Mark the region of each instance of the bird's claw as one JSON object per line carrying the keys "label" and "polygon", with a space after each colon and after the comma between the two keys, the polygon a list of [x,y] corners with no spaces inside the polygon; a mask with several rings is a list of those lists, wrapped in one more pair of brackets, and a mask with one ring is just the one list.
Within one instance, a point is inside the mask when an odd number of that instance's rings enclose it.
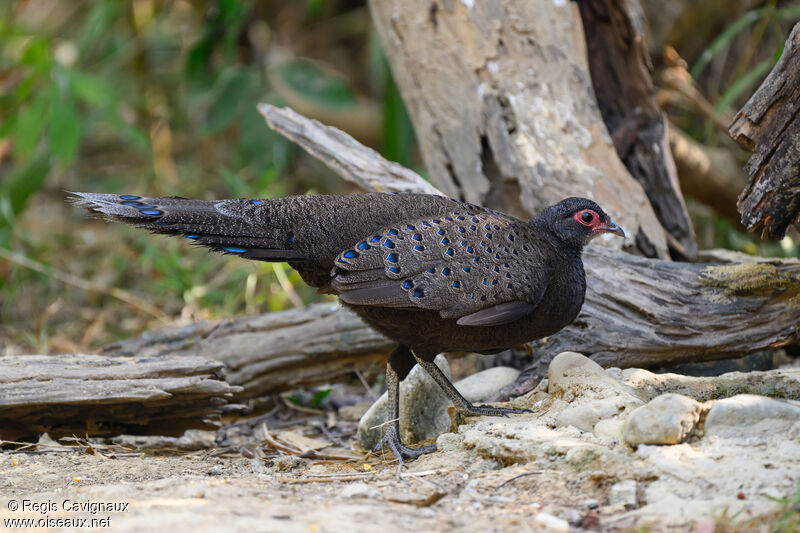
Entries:
{"label": "bird's claw", "polygon": [[413,448],[403,445],[394,427],[390,427],[383,437],[373,449],[374,452],[381,450],[387,443],[401,466],[405,463],[404,459],[415,459],[425,454],[434,452],[437,449],[435,444],[418,448]]}
{"label": "bird's claw", "polygon": [[470,405],[469,407],[463,409],[459,409],[459,413],[463,416],[500,416],[507,417],[513,414],[533,413],[532,409],[520,408],[494,407],[495,406],[474,406]]}

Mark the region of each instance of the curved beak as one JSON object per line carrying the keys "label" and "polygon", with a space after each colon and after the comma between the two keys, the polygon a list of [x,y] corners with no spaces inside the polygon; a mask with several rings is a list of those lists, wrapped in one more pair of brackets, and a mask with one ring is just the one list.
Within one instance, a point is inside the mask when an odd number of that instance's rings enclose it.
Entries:
{"label": "curved beak", "polygon": [[598,225],[593,228],[593,232],[602,233],[612,233],[620,236],[624,238],[626,237],[624,230],[618,225],[614,222],[609,220],[607,223],[602,223]]}

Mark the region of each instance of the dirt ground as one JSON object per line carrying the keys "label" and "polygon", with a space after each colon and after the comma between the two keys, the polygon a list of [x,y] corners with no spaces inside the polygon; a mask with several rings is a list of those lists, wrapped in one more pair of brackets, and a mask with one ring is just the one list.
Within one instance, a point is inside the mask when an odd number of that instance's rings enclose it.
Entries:
{"label": "dirt ground", "polygon": [[[543,529],[550,515],[566,514],[572,523],[596,529],[599,514],[621,510],[598,508],[603,481],[520,465],[502,469],[495,461],[479,459],[467,452],[430,455],[410,463],[398,473],[397,466],[376,458],[367,463],[310,462],[290,472],[264,466],[263,460],[209,457],[196,453],[180,456],[144,455],[112,458],[75,451],[32,453],[6,451],[0,454],[0,519],[19,518],[109,518],[109,528],[115,531],[170,531],[174,533],[208,531],[362,532],[387,531],[533,531]],[[75,513],[64,510],[64,502],[118,502],[129,504],[123,512]],[[25,501],[54,503],[58,508],[53,512],[11,511],[12,503]],[[556,529],[563,523],[555,519]]]}

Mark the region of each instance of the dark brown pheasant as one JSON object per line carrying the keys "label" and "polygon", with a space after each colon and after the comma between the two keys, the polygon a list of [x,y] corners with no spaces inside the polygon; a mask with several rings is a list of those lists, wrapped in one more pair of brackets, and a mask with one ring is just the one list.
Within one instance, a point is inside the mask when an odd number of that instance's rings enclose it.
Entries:
{"label": "dark brown pheasant", "polygon": [[400,344],[389,357],[386,375],[391,423],[384,439],[399,461],[436,450],[434,445],[415,449],[404,446],[399,440],[399,382],[419,363],[445,391],[463,415],[504,415],[522,410],[473,405],[463,398],[432,361],[438,353],[446,351],[496,352],[555,333],[575,319],[583,303],[586,283],[580,253],[589,240],[603,232],[625,235],[594,201],[572,197],[547,208],[527,222],[493,210],[438,196],[415,194],[369,194],[342,196],[302,196],[274,199],[203,201],[174,198],[145,198],[129,195],[75,193],[74,203],[99,216],[165,234],[178,235],[216,251],[262,261],[288,261],[310,285],[337,296],[372,327]]}

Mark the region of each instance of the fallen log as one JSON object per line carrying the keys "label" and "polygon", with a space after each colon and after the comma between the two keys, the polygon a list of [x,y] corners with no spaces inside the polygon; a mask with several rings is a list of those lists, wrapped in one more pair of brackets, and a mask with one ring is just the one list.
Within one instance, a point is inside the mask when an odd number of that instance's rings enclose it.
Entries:
{"label": "fallen log", "polygon": [[199,357],[111,358],[95,355],[52,355],[0,356],[0,440],[18,440],[46,432],[55,438],[72,435],[110,436],[122,433],[180,435],[187,429],[212,429],[219,426],[220,417],[227,403],[240,389],[222,380],[222,363]]}
{"label": "fallen log", "polygon": [[739,144],[754,153],[744,168],[751,179],[739,197],[738,207],[743,225],[754,232],[760,228],[762,238],[780,239],[784,237],[789,225],[800,222],[800,124],[800,22],[794,28],[786,42],[781,58],[758,89],[734,118],[729,128],[729,133]]}
{"label": "fallen log", "polygon": [[334,303],[323,303],[304,308],[216,322],[201,322],[182,327],[166,327],[149,331],[140,337],[119,342],[105,347],[104,354],[114,356],[160,357],[164,354],[217,360],[225,364],[227,382],[243,389],[235,396],[240,400],[248,400],[282,391],[323,383],[341,381],[352,376],[354,371],[376,361],[384,361],[394,344],[370,328],[351,312]]}

